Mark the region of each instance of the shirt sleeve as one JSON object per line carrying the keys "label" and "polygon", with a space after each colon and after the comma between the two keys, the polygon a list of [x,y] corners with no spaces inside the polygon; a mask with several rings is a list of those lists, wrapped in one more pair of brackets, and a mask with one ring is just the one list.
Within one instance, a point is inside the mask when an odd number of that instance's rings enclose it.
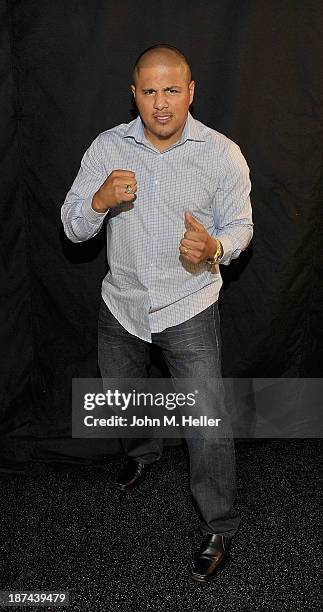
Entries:
{"label": "shirt sleeve", "polygon": [[230,140],[230,144],[224,157],[218,182],[218,186],[213,201],[213,208],[215,224],[215,230],[214,237],[218,238],[221,242],[223,247],[223,255],[219,263],[228,265],[232,259],[237,258],[240,254],[248,245],[253,235],[253,229],[252,212],[250,198],[251,185],[249,177],[249,169],[246,161],[237,145]]}
{"label": "shirt sleeve", "polygon": [[80,242],[85,241],[95,236],[99,231],[102,225],[104,219],[108,212],[100,213],[96,212],[91,206],[93,197],[106,178],[106,173],[104,168],[100,143],[100,134],[92,143],[85,153],[82,159],[80,168],[71,188],[67,194],[61,209],[61,217],[65,233],[70,240],[74,242]]}

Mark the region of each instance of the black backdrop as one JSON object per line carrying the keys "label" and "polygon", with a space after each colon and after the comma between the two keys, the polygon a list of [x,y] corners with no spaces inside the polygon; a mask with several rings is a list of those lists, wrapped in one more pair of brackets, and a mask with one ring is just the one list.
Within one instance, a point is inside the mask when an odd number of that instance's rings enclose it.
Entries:
{"label": "black backdrop", "polygon": [[2,465],[12,466],[32,458],[78,459],[119,452],[113,441],[99,444],[70,439],[70,389],[72,376],[96,376],[96,328],[101,282],[106,271],[104,235],[77,246],[64,239],[60,219],[60,207],[77,172],[82,154],[99,132],[131,119],[130,75],[133,61],[142,49],[162,41],[178,46],[190,59],[197,88],[193,114],[204,123],[219,130],[239,144],[251,168],[252,194],[255,229],[252,246],[228,267],[222,266],[224,281],[220,305],[223,342],[223,372],[225,376],[273,376],[284,377],[321,376],[319,338],[322,333],[322,285],[318,283],[322,267],[321,183],[322,163],[320,108],[322,93],[321,2],[296,0],[192,1],[164,1],[161,6],[144,0],[115,2],[99,0],[10,0],[1,3],[1,208],[0,212],[2,289],[4,294],[1,326],[3,357],[1,403]]}

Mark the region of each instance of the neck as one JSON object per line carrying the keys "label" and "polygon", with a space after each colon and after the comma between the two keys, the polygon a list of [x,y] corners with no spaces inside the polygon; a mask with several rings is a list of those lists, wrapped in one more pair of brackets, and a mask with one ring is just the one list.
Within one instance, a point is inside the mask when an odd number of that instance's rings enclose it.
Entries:
{"label": "neck", "polygon": [[169,138],[159,138],[153,134],[144,126],[144,133],[146,137],[153,145],[156,148],[161,152],[166,150],[173,145],[177,143],[180,139],[184,129],[184,126],[177,132]]}

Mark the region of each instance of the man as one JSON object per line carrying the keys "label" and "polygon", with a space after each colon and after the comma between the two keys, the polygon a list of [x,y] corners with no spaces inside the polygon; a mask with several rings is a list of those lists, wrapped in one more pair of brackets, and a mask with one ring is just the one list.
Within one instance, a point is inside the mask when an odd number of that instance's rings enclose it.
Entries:
{"label": "man", "polygon": [[[96,236],[106,218],[109,272],[103,281],[99,328],[99,364],[102,377],[147,378],[151,343],[161,348],[172,378],[196,378],[205,382],[221,379],[220,329],[218,299],[222,282],[218,263],[228,265],[250,242],[253,231],[248,167],[237,145],[223,135],[193,119],[189,112],[195,86],[187,60],[179,50],[167,45],[157,45],[142,52],[135,65],[131,89],[139,112],[138,119],[101,133],[84,154],[79,172],[64,202],[62,216],[65,232],[72,241],[79,242]],[[198,509],[203,540],[194,560],[193,579],[204,583],[215,576],[226,560],[229,543],[238,529],[239,517],[234,507],[235,489],[235,456],[232,436],[214,438],[199,435],[187,438],[190,461],[191,490]],[[156,439],[124,439],[122,443],[127,459],[115,483],[123,490],[129,490],[140,483],[150,464],[161,457],[163,441]],[[216,411],[217,406],[208,405],[208,411]],[[219,390],[219,405],[222,400]]]}

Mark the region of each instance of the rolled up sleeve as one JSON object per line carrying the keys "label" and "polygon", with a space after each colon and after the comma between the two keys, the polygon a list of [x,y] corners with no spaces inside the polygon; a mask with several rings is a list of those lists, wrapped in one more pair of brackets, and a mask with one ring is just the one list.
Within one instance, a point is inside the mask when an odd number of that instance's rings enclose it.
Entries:
{"label": "rolled up sleeve", "polygon": [[73,242],[80,242],[85,241],[95,236],[100,230],[104,219],[108,212],[102,213],[95,212],[92,206],[92,199],[94,195],[106,178],[106,175],[102,161],[102,154],[100,148],[100,134],[92,143],[85,153],[81,161],[81,166],[71,188],[67,194],[61,209],[61,218],[66,236]]}
{"label": "rolled up sleeve", "polygon": [[251,240],[253,235],[253,228],[252,211],[250,198],[251,184],[249,176],[249,169],[246,161],[242,154],[238,145],[230,141],[227,152],[224,158],[219,174],[218,186],[213,201],[213,209],[215,225],[215,229],[214,236],[221,241],[223,248],[223,256],[219,263],[227,265],[234,259],[238,257],[243,250],[247,247]]}

